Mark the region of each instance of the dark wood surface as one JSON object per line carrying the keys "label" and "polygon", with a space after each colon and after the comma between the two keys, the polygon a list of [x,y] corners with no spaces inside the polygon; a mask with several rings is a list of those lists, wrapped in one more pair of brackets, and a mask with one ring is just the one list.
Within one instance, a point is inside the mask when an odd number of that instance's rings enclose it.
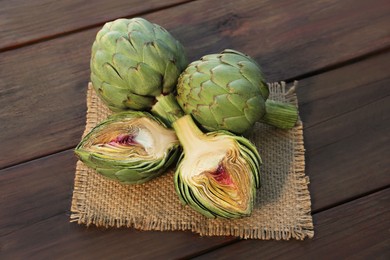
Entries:
{"label": "dark wood surface", "polygon": [[[182,0],[160,1],[92,1],[88,4],[84,1],[73,0],[63,1],[20,1],[1,2],[0,15],[0,183],[0,259],[68,259],[73,257],[83,259],[153,259],[198,258],[205,259],[272,259],[276,258],[291,259],[390,259],[389,189],[390,179],[390,31],[390,3],[383,0],[361,1],[286,1],[186,1]],[[299,79],[298,95],[306,148],[306,172],[311,181],[310,187],[315,228],[315,239],[300,241],[270,241],[240,240],[233,237],[200,237],[189,232],[148,232],[129,229],[102,229],[69,223],[70,207],[76,158],[71,151],[79,141],[84,126],[86,107],[86,85],[89,80],[89,66],[90,48],[96,33],[104,22],[117,18],[141,16],[165,27],[186,46],[190,61],[228,47],[248,53],[260,63],[269,81]]]}
{"label": "dark wood surface", "polygon": [[387,231],[383,233],[383,228],[387,226],[390,216],[390,190],[386,189],[364,197],[316,214],[314,216],[314,222],[316,226],[316,235],[313,240],[302,243],[298,241],[270,241],[266,243],[258,243],[258,241],[240,241],[234,244],[227,246],[221,248],[200,256],[195,259],[261,259],[257,257],[268,259],[346,259],[388,259],[390,252],[390,245]]}

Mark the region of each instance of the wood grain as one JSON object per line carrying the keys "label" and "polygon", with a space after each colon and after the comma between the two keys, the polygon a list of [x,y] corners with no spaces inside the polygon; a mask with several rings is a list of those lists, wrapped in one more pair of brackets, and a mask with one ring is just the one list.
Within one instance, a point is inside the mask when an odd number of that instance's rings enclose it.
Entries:
{"label": "wood grain", "polygon": [[312,201],[314,209],[320,209],[328,207],[338,202],[348,200],[376,189],[386,186],[390,184],[389,166],[390,150],[388,145],[390,141],[389,130],[390,96],[387,97],[343,115],[319,124],[311,128],[304,132],[306,143],[306,171],[310,178],[311,182],[310,189],[317,192],[312,192]]}
{"label": "wood grain", "polygon": [[30,1],[20,0],[15,0],[2,3],[0,11],[0,25],[2,29],[0,32],[0,50],[5,49],[14,48],[26,44],[81,29],[101,24],[107,21],[122,17],[129,17],[144,14],[144,13],[182,3],[189,2],[184,0],[169,0],[163,1],[151,0],[147,1],[139,0],[113,0],[109,1],[101,0],[90,1],[76,0],[59,1],[41,0]]}
{"label": "wood grain", "polygon": [[[156,1],[120,0],[87,2],[79,0],[58,1],[38,0],[34,1],[16,0],[1,4],[0,15],[0,138],[0,259],[58,259],[81,258],[172,259],[198,256],[202,259],[260,259],[388,259],[390,255],[389,223],[390,211],[389,165],[390,113],[390,59],[389,2],[384,0],[322,0],[318,1],[256,0],[199,1],[183,0]],[[232,237],[200,237],[189,232],[146,232],[129,229],[104,229],[80,226],[69,222],[70,208],[76,159],[71,149],[78,143],[85,124],[85,96],[89,73],[90,47],[99,28],[105,21],[125,16],[142,16],[165,27],[185,45],[190,61],[205,54],[231,48],[246,52],[259,62],[269,81],[302,78],[298,92],[300,112],[304,125],[306,156],[306,172],[309,176],[315,227],[315,239],[303,241],[239,241]]]}
{"label": "wood grain", "polygon": [[[337,201],[343,201],[390,184],[390,177],[388,173],[389,165],[386,159],[390,157],[390,149],[388,148],[390,127],[390,105],[390,78],[388,72],[390,53],[386,53],[360,62],[306,79],[301,81],[298,90],[300,112],[304,125],[304,132],[307,164],[306,171],[310,177],[311,183],[310,189],[318,191],[312,194],[313,207],[317,210],[328,207]],[[346,189],[345,183],[349,183]]]}
{"label": "wood grain", "polygon": [[3,236],[16,230],[59,214],[63,214],[69,211],[71,203],[75,165],[77,160],[72,151],[67,151],[39,159],[20,165],[6,169],[1,171],[0,178],[0,236]]}
{"label": "wood grain", "polygon": [[273,81],[293,78],[306,73],[339,63],[376,50],[389,47],[390,43],[390,33],[386,26],[390,23],[388,14],[390,10],[390,4],[384,0],[376,0],[372,2],[351,0],[343,1],[330,0],[308,1],[269,0],[265,1],[247,0],[230,0],[211,4],[206,0],[191,3],[163,11],[169,19],[164,19],[159,12],[149,14],[145,17],[161,24],[167,28],[182,41],[186,49],[190,60],[199,59],[202,55],[219,52],[226,48],[233,48],[244,52],[255,58],[262,67],[268,80]]}
{"label": "wood grain", "polygon": [[[254,57],[262,66],[269,80],[290,78],[342,62],[357,56],[388,46],[390,42],[387,26],[390,18],[386,15],[388,7],[387,1],[377,0],[369,3],[365,1],[267,1],[240,1],[217,2],[212,5],[207,1],[196,1],[157,12],[145,15],[146,18],[167,28],[186,46],[191,61],[207,53],[220,51],[225,48],[233,48],[246,52]],[[84,126],[86,84],[89,78],[89,68],[90,46],[99,27],[3,53],[0,62],[0,103],[13,104],[0,107],[1,133],[0,168],[63,150],[75,146],[78,142]]]}
{"label": "wood grain", "polygon": [[178,258],[217,246],[223,245],[233,238],[227,237],[200,237],[189,232],[150,232],[124,229],[99,229],[95,227],[86,228],[75,224],[69,223],[69,217],[63,213],[17,231],[0,238],[1,250],[0,255],[5,259],[69,259],[73,258],[84,259],[169,259]]}
{"label": "wood grain", "polygon": [[0,121],[4,123],[0,125],[1,138],[0,157],[0,167],[6,166],[68,148],[74,147],[81,135],[85,123],[86,105],[86,88],[88,81],[88,66],[90,54],[90,47],[93,41],[95,32],[90,31],[88,36],[82,42],[81,37],[84,33],[73,34],[60,40],[54,40],[46,43],[20,49],[2,54],[0,61],[0,103],[10,105],[0,106]]}
{"label": "wood grain", "polygon": [[201,256],[194,259],[260,259],[301,259],[317,259],[320,257],[325,257],[322,259],[388,259],[390,252],[390,222],[388,221],[390,217],[390,188],[371,195],[314,215],[315,227],[316,234],[313,240],[308,240],[303,242],[295,241],[284,241],[280,242],[274,241],[265,242],[250,240],[246,241],[242,241]]}
{"label": "wood grain", "polygon": [[384,97],[390,95],[390,76],[389,72],[390,64],[390,51],[350,65],[307,78],[299,82],[297,93],[299,100],[299,108],[301,112],[301,118],[304,124],[305,129],[315,126],[322,121],[332,119],[338,115],[347,113],[357,108],[367,105]]}

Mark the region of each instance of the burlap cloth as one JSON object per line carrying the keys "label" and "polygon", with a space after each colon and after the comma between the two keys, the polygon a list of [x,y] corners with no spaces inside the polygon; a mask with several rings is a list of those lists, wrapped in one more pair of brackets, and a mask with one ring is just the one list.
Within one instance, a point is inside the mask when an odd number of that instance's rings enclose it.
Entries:
{"label": "burlap cloth", "polygon": [[[174,190],[173,177],[173,170],[147,183],[139,185],[122,185],[101,176],[81,163],[77,162],[71,211],[71,221],[75,221],[81,224],[109,227],[131,227],[142,230],[189,230],[207,236],[237,236],[242,238],[287,240],[291,238],[299,239],[310,238],[314,236],[311,212],[310,195],[308,189],[309,180],[305,175],[305,167],[302,122],[300,121],[296,127],[289,131],[280,130],[257,123],[249,137],[257,146],[263,161],[261,168],[261,187],[258,192],[254,209],[250,217],[233,220],[219,219],[209,219],[196,212],[189,207],[181,204]],[[91,128],[104,119],[111,113],[101,102],[89,85],[87,96],[87,110],[85,135]],[[270,85],[270,99],[298,104],[294,93],[286,93],[285,84],[280,85],[276,83]]]}

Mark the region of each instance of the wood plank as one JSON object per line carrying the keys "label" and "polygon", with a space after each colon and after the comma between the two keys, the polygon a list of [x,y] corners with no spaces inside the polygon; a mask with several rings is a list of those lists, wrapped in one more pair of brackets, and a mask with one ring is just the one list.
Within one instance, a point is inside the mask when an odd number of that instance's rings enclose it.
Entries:
{"label": "wood plank", "polygon": [[168,0],[164,1],[152,0],[147,1],[139,0],[115,0],[107,1],[103,0],[89,1],[77,0],[59,1],[53,2],[49,0],[28,1],[22,0],[4,2],[0,11],[0,22],[2,29],[0,33],[1,42],[0,43],[0,50],[15,47],[33,42],[43,38],[47,38],[85,28],[101,24],[106,21],[115,19],[119,17],[129,17],[178,4],[188,2],[184,0]]}
{"label": "wood plank", "polygon": [[[173,19],[163,22],[185,44],[190,60],[198,59],[201,55],[218,52],[226,48],[233,48],[244,52],[254,57],[261,66],[269,81],[274,81],[288,79],[328,66],[336,64],[379,49],[390,47],[390,33],[388,29],[390,5],[388,1],[377,0],[373,2],[348,0],[348,1],[323,0],[319,1],[293,1],[283,0],[275,1],[269,0],[265,1],[247,0],[238,1],[230,0],[211,7],[208,1],[199,1],[179,7],[186,12],[175,12]],[[153,20],[159,18],[159,13],[153,13],[148,16]],[[194,10],[203,10],[200,15]],[[182,23],[178,28],[177,21]]]}
{"label": "wood plank", "polygon": [[[386,15],[387,1],[379,0],[368,3],[364,1],[292,1],[267,1],[263,2],[242,0],[218,2],[210,6],[208,1],[197,1],[165,10],[145,15],[147,19],[160,24],[170,30],[187,48],[191,60],[197,58],[206,53],[219,51],[225,48],[235,48],[248,53],[257,59],[262,66],[269,80],[290,78],[358,56],[389,45],[390,40],[387,29],[387,25],[390,18]],[[89,77],[89,62],[90,48],[98,27],[64,37],[3,53],[0,62],[0,103],[13,105],[0,107],[0,120],[5,123],[1,125],[0,168],[75,146],[78,142],[84,126],[86,84]]]}
{"label": "wood plank", "polygon": [[[312,202],[316,210],[328,207],[333,203],[364,194],[368,190],[374,190],[380,187],[390,184],[390,177],[388,173],[389,165],[385,158],[390,158],[390,150],[386,144],[389,142],[390,122],[389,114],[390,110],[390,78],[387,70],[390,65],[390,53],[386,53],[352,65],[308,78],[301,81],[298,90],[300,112],[304,125],[307,171],[311,180],[311,189],[319,192],[312,193]],[[345,186],[343,182],[348,183],[348,190]],[[331,183],[332,189],[328,188]]]}
{"label": "wood plank", "polygon": [[389,72],[390,64],[390,51],[377,56],[372,57],[360,62],[354,63],[345,67],[330,71],[304,79],[299,82],[297,93],[299,100],[299,107],[301,114],[301,118],[306,129],[316,125],[322,121],[331,119],[338,115],[347,113],[359,107],[369,104],[386,96],[390,95],[390,76]]}
{"label": "wood plank", "polygon": [[[389,166],[390,150],[388,145],[390,141],[390,105],[390,95],[380,100],[330,120],[321,123],[304,131],[306,154],[306,171],[310,178],[312,194],[313,209],[317,210],[328,207],[336,203],[364,194],[368,191],[377,189],[390,184]],[[317,107],[312,109],[322,109],[321,107]],[[329,106],[333,105],[330,101]]]}
{"label": "wood plank", "polygon": [[67,259],[75,258],[82,259],[149,259],[157,257],[161,259],[176,259],[185,255],[194,253],[227,243],[232,238],[224,237],[200,237],[189,232],[151,232],[132,230],[123,228],[119,229],[107,229],[92,227],[86,228],[73,223],[69,223],[69,217],[63,213],[0,238],[1,249],[0,256],[4,259]]}
{"label": "wood plank", "polygon": [[6,169],[1,171],[0,178],[0,237],[24,227],[51,217],[66,212],[70,209],[75,166],[77,160],[72,151],[68,151],[49,156],[20,165]]}
{"label": "wood plank", "polygon": [[315,227],[315,235],[314,239],[302,242],[298,241],[273,241],[265,242],[250,240],[242,241],[201,256],[194,259],[257,259],[261,256],[261,259],[316,259],[320,256],[330,259],[388,259],[390,252],[390,235],[389,231],[390,227],[390,188],[314,215]]}

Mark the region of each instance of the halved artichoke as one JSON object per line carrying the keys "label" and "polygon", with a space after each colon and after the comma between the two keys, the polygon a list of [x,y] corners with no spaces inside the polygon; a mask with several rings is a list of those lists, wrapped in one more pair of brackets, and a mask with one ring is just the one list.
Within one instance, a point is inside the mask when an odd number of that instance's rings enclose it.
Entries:
{"label": "halved artichoke", "polygon": [[141,112],[129,111],[112,115],[94,128],[85,136],[75,150],[75,152],[81,161],[91,168],[95,169],[99,173],[109,178],[125,184],[135,184],[145,182],[162,174],[171,165],[175,162],[180,154],[180,145],[175,133],[173,130],[166,128],[165,124],[153,116],[146,112]]}
{"label": "halved artichoke", "polygon": [[250,141],[243,137],[234,135],[225,131],[218,131],[205,134],[201,132],[192,119],[191,115],[187,115],[173,122],[173,126],[184,150],[175,173],[175,187],[181,201],[185,204],[187,204],[197,211],[208,217],[238,218],[250,215],[252,211],[256,194],[256,189],[260,184],[260,169],[261,159],[256,148]]}

